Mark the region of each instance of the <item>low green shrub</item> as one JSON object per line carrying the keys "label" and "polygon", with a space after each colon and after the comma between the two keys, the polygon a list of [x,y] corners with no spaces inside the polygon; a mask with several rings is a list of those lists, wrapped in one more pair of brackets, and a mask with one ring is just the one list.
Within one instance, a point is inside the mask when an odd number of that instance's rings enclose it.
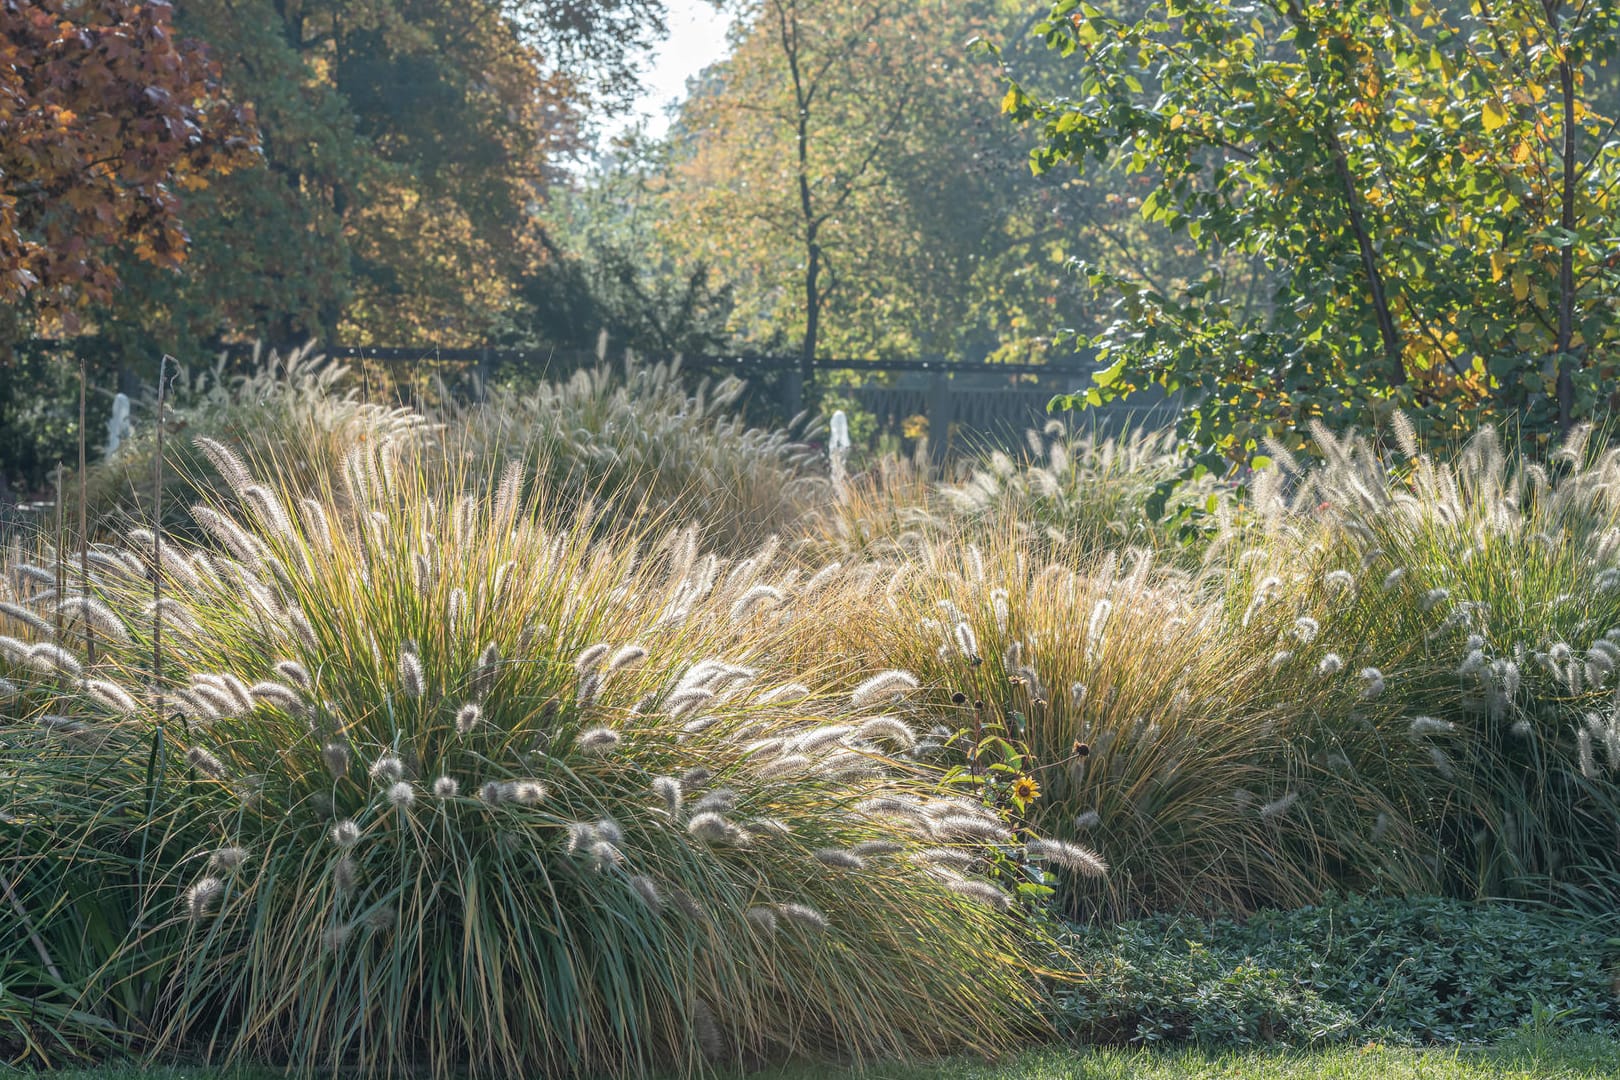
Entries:
{"label": "low green shrub", "polygon": [[1620,987],[1616,983],[1620,944],[1590,919],[1504,904],[1442,899],[1348,898],[1290,912],[1262,912],[1244,922],[1171,916],[1075,930],[1067,944],[1077,966],[1087,973],[1079,984],[1059,991],[1061,1029],[1078,1040],[1111,1044],[1304,1042],[1367,1037],[1421,1043],[1478,1043],[1551,1019],[1568,1032],[1620,1036]]}

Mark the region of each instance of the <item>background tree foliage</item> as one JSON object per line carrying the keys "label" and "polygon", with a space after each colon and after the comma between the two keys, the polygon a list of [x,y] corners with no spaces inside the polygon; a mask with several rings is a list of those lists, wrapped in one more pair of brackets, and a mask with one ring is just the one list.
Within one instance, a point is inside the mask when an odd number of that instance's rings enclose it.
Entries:
{"label": "background tree foliage", "polygon": [[[1002,69],[1035,86],[1062,85],[1070,74],[1028,35],[1037,19],[1024,4],[982,0],[959,3],[851,3],[844,0],[765,0],[739,9],[734,52],[698,85],[672,134],[660,233],[676,261],[700,261],[736,293],[735,333],[757,347],[846,356],[931,353],[962,357],[1042,355],[1056,325],[1093,326],[1100,317],[1083,282],[1064,269],[1071,259],[1094,260],[1112,251],[1151,278],[1174,280],[1184,253],[1175,242],[1146,245],[1131,196],[1088,178],[1029,175],[1026,135],[994,114]],[[976,40],[1003,41],[998,64],[969,46]]]}
{"label": "background tree foliage", "polygon": [[1251,460],[1268,434],[1296,444],[1313,418],[1338,426],[1376,421],[1403,407],[1434,433],[1457,433],[1488,417],[1512,414],[1534,440],[1612,408],[1620,330],[1614,208],[1620,174],[1615,63],[1620,11],[1614,0],[1476,0],[1472,3],[1174,0],[1139,18],[1125,18],[1077,0],[1059,0],[1039,30],[1080,76],[1076,93],[1045,97],[1014,81],[1005,103],[1012,118],[1042,125],[1035,168],[1117,169],[1152,179],[1143,215],[1198,244],[1208,271],[1187,289],[1163,289],[1121,267],[1098,267],[1091,280],[1119,295],[1118,316],[1099,338],[1110,365],[1075,401],[1099,402],[1154,383],[1189,393],[1182,433],[1212,470]]}
{"label": "background tree foliage", "polygon": [[180,217],[180,189],[203,190],[211,178],[249,161],[255,138],[251,113],[228,102],[221,92],[219,71],[196,42],[176,39],[169,4],[160,0],[0,0],[0,303],[29,305],[52,324],[73,330],[86,303],[108,299],[119,285],[115,255],[172,272],[185,261],[189,242]]}

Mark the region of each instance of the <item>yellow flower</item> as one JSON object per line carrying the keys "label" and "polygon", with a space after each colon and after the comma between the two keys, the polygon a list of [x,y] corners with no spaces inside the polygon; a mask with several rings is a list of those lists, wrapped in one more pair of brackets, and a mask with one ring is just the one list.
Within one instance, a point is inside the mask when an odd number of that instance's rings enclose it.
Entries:
{"label": "yellow flower", "polygon": [[1031,802],[1040,797],[1040,789],[1036,779],[1021,774],[1013,783],[1013,794],[1015,799],[1022,803]]}

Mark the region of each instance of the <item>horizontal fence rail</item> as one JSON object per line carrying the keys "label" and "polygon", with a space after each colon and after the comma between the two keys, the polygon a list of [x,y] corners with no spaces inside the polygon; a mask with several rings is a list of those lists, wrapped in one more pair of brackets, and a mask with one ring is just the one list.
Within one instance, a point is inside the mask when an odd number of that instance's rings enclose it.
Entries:
{"label": "horizontal fence rail", "polygon": [[[1101,366],[1092,355],[1052,363],[965,361],[936,356],[872,359],[817,357],[807,366],[812,380],[872,414],[881,430],[915,432],[926,427],[931,455],[941,462],[953,447],[1022,446],[1026,430],[1042,427],[1049,419],[1046,409],[1053,396],[1087,385]],[[333,344],[315,350],[334,360],[366,365],[419,365],[435,376],[455,374],[454,393],[477,397],[494,374],[513,371],[544,378],[559,378],[603,363],[598,351],[568,348],[514,348],[490,346],[354,345]],[[704,354],[638,355],[643,364],[678,361],[685,371],[746,377],[752,384],[756,402],[780,416],[797,416],[805,405],[804,365],[800,356],[735,351]],[[1129,404],[1115,403],[1088,410],[1074,419],[1108,435],[1134,427],[1165,425],[1172,417],[1174,401],[1163,395],[1137,394]],[[252,343],[228,343],[209,348],[210,355],[243,359],[272,350]],[[26,346],[36,352],[74,351],[76,342],[35,339]],[[855,378],[823,382],[820,373],[838,373]]]}

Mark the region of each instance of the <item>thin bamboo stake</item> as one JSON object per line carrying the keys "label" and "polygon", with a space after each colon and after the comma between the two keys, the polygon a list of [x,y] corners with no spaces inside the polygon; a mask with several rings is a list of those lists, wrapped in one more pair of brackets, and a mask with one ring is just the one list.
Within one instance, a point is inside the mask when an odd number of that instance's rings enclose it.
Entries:
{"label": "thin bamboo stake", "polygon": [[168,355],[164,353],[160,360],[155,428],[156,450],[154,465],[153,551],[153,685],[156,723],[161,724],[163,720],[162,661],[161,652],[162,620],[161,607],[163,566],[161,552],[163,534],[162,527],[162,483],[164,463],[163,450],[164,418],[166,396]]}
{"label": "thin bamboo stake", "polygon": [[[80,386],[78,446],[79,454],[79,523],[81,595],[88,598],[90,594],[88,566],[87,481],[87,432],[86,428],[87,398],[87,359],[81,354],[79,368]],[[95,640],[91,622],[87,617],[84,621],[85,643],[88,663],[94,664],[95,659]]]}

